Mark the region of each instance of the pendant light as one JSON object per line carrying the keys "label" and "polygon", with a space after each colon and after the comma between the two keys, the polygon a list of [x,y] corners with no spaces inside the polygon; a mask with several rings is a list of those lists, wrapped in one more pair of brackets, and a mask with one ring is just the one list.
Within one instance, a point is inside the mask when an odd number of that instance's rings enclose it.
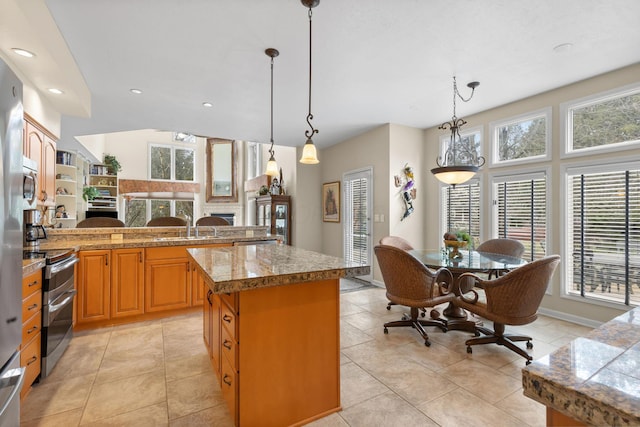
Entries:
{"label": "pendant light", "polygon": [[317,156],[316,148],[312,140],[314,134],[318,133],[318,130],[314,128],[311,122],[313,118],[311,111],[312,63],[312,8],[316,7],[319,4],[320,0],[301,0],[301,3],[308,8],[309,26],[309,111],[306,120],[310,128],[311,129],[304,132],[307,140],[304,146],[301,159],[299,161],[304,164],[315,164],[319,163]]}
{"label": "pendant light", "polygon": [[462,97],[457,88],[456,78],[454,75],[453,80],[453,115],[450,122],[445,122],[437,128],[451,131],[450,139],[446,150],[444,156],[439,156],[436,162],[438,167],[431,170],[435,177],[442,182],[454,186],[468,181],[477,173],[480,167],[484,165],[485,161],[484,157],[478,157],[475,147],[469,139],[466,144],[462,139],[460,133],[460,128],[468,122],[456,116],[456,97],[458,97],[464,102],[468,102],[473,96],[476,87],[480,84],[476,81],[468,83],[467,86],[472,89],[471,95],[466,99]]}
{"label": "pendant light", "polygon": [[265,54],[271,58],[270,69],[271,67],[271,82],[270,86],[271,90],[271,115],[270,126],[271,130],[270,137],[270,147],[268,151],[270,155],[270,157],[267,163],[266,168],[265,174],[274,177],[278,176],[279,172],[277,164],[274,156],[275,152],[273,148],[274,144],[273,135],[273,70],[274,58],[279,55],[279,51],[273,48],[269,48],[265,50]]}

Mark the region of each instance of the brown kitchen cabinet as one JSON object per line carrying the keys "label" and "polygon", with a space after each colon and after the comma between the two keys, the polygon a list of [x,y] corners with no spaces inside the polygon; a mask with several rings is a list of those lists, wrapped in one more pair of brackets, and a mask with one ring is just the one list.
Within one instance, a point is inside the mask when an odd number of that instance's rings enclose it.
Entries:
{"label": "brown kitchen cabinet", "polygon": [[111,256],[111,250],[88,250],[79,252],[78,276],[77,285],[77,324],[105,321],[110,319],[111,277],[111,268],[110,264]]}
{"label": "brown kitchen cabinet", "polygon": [[128,248],[126,249],[113,249],[111,254],[112,256],[111,282],[111,317],[115,318],[144,314],[144,248]]}
{"label": "brown kitchen cabinet", "polygon": [[273,236],[277,235],[282,236],[284,244],[291,245],[292,241],[291,232],[291,197],[287,195],[264,195],[256,198],[256,225],[269,227],[269,231]]}
{"label": "brown kitchen cabinet", "polygon": [[38,205],[55,206],[56,174],[56,144],[57,138],[50,132],[27,114],[25,114],[25,125],[23,141],[23,154],[36,162],[38,169]]}
{"label": "brown kitchen cabinet", "polygon": [[205,345],[209,355],[211,364],[218,378],[220,378],[220,360],[221,352],[220,329],[220,297],[208,289],[204,303],[203,330],[203,334]]}
{"label": "brown kitchen cabinet", "polygon": [[21,352],[20,357],[20,365],[25,368],[25,377],[24,384],[21,390],[21,400],[28,393],[33,383],[38,377],[41,371],[41,336],[42,314],[41,306],[42,302],[42,270],[38,270],[22,278],[22,295],[23,299],[22,306],[22,339],[20,348]]}

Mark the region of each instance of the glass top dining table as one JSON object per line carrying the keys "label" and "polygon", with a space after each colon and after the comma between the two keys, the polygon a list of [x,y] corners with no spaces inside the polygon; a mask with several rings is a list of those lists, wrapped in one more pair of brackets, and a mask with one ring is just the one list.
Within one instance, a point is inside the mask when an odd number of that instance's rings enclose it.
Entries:
{"label": "glass top dining table", "polygon": [[516,258],[509,256],[465,249],[460,249],[461,259],[451,260],[446,251],[442,250],[413,249],[408,252],[418,259],[426,266],[435,269],[446,267],[455,276],[467,272],[485,272],[493,270],[500,272],[506,272],[523,265],[527,263],[526,259]]}

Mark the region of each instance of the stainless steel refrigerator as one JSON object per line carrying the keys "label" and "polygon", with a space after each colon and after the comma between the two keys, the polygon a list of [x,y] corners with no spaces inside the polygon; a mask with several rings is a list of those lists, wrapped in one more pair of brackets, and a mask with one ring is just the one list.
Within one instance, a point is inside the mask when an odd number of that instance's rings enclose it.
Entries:
{"label": "stainless steel refrigerator", "polygon": [[20,407],[20,391],[24,378],[24,369],[20,367],[19,347],[21,342],[22,318],[21,314],[22,248],[22,217],[22,134],[23,130],[22,83],[4,62],[0,59],[0,220],[2,224],[0,228],[0,427],[14,427],[19,425]]}

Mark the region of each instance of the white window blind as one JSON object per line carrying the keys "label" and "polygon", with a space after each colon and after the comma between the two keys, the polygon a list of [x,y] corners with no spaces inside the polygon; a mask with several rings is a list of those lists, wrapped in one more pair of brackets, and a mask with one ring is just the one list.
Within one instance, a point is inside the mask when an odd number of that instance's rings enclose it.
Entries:
{"label": "white window blind", "polygon": [[633,286],[640,287],[640,169],[626,169],[620,166],[595,170],[585,168],[568,171],[568,211],[570,215],[567,229],[568,253],[572,258],[568,266],[568,281],[567,292],[574,295],[620,303],[638,305],[640,301],[637,291],[633,294]]}
{"label": "white window blind", "polygon": [[361,264],[365,264],[369,262],[368,250],[370,234],[368,227],[367,208],[368,204],[367,197],[367,187],[368,185],[366,177],[354,177],[344,181],[344,194],[346,206],[344,217],[345,219],[344,257],[346,261]]}
{"label": "white window blind", "polygon": [[474,240],[474,247],[479,244],[480,232],[480,184],[478,180],[474,179],[465,184],[461,184],[454,186],[441,187],[441,216],[442,220],[441,229],[441,235],[448,231],[466,231],[471,235]]}
{"label": "white window blind", "polygon": [[542,175],[529,178],[517,177],[504,177],[494,180],[494,202],[497,237],[514,239],[520,241],[525,246],[526,250],[523,257],[530,260],[540,259],[546,256],[546,238],[547,232],[546,223],[547,211],[546,176]]}

